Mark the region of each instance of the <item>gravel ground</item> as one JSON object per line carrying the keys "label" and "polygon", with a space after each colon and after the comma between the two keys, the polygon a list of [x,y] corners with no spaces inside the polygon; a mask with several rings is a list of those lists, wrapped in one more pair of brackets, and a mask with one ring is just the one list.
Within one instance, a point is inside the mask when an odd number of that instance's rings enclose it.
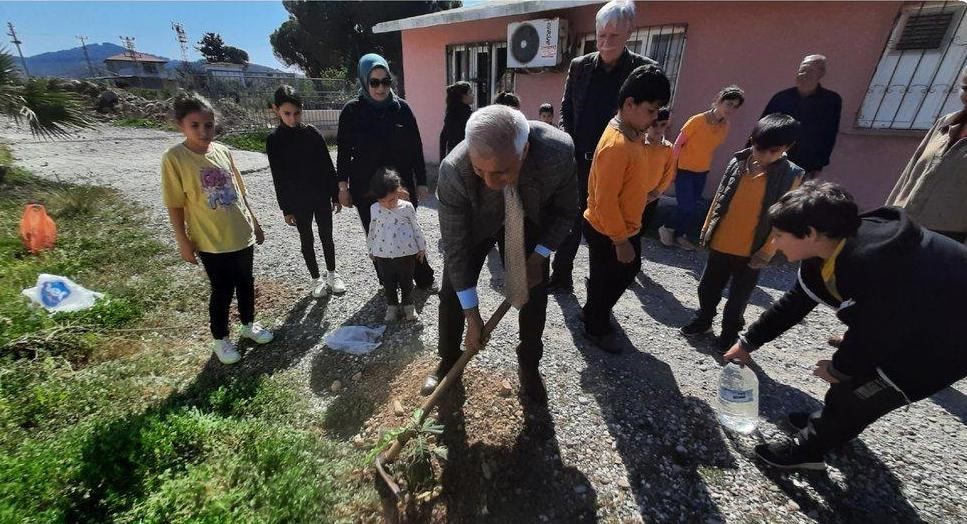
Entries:
{"label": "gravel ground", "polygon": [[[516,322],[505,320],[488,347],[469,367],[462,397],[441,409],[451,453],[441,501],[451,520],[532,521],[565,522],[599,520],[610,522],[669,521],[728,522],[779,521],[967,522],[967,384],[963,381],[931,398],[882,418],[857,440],[831,455],[826,473],[777,473],[751,460],[751,448],[760,441],[784,438],[781,421],[787,411],[817,408],[825,390],[824,383],[811,375],[812,364],[830,354],[824,339],[843,330],[831,311],[820,308],[781,339],[755,355],[761,395],[761,430],[748,438],[723,433],[713,417],[720,362],[709,341],[686,341],[676,333],[697,305],[696,286],[705,255],[664,248],[653,239],[645,239],[643,273],[614,311],[627,339],[625,353],[611,356],[593,348],[581,335],[578,313],[585,294],[550,299],[542,366],[550,396],[548,408],[541,409],[499,396],[500,382],[508,379],[516,390],[514,346]],[[383,413],[392,398],[403,398],[410,407],[420,377],[434,364],[437,297],[417,296],[424,324],[391,326],[383,347],[369,356],[355,357],[323,350],[319,341],[326,331],[343,324],[378,324],[384,311],[355,210],[335,216],[337,265],[351,292],[315,302],[305,296],[308,275],[299,252],[296,230],[285,225],[277,208],[266,159],[262,154],[238,151],[233,154],[250,190],[250,200],[266,232],[267,242],[256,250],[256,278],[261,292],[278,293],[278,340],[241,364],[255,371],[292,370],[319,407],[345,415],[330,429],[343,438],[372,434],[377,423],[365,419]],[[172,240],[159,195],[159,158],[165,148],[180,141],[178,135],[162,131],[107,127],[79,134],[75,140],[41,143],[19,129],[0,128],[0,138],[11,144],[18,162],[40,176],[110,185],[145,207],[161,239]],[[751,322],[794,278],[793,266],[766,268],[746,316]],[[482,311],[494,310],[500,298],[494,288],[500,281],[486,269],[481,278]],[[418,213],[432,247],[440,235],[432,198]],[[583,247],[577,258],[578,274],[588,267]],[[433,267],[442,270],[442,256],[434,249],[430,256]],[[191,336],[204,340],[207,329],[201,325]],[[427,518],[439,521],[441,513],[435,510]],[[344,386],[333,394],[336,379]]]}

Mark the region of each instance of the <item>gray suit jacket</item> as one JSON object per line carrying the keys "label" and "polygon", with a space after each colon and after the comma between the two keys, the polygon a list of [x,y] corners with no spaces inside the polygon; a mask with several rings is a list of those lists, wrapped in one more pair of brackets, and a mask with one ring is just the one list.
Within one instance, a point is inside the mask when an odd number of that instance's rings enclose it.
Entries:
{"label": "gray suit jacket", "polygon": [[[454,287],[458,291],[476,286],[479,273],[472,272],[468,253],[472,247],[485,240],[496,238],[504,224],[504,204],[502,192],[489,189],[472,168],[465,140],[454,148],[441,163],[438,183],[439,215],[445,267]],[[521,169],[518,186],[525,214],[525,228],[537,227],[539,231],[527,231],[529,237],[537,238],[537,243],[554,251],[574,226],[579,211],[572,139],[565,133],[551,126],[537,121],[530,121],[529,152]]]}

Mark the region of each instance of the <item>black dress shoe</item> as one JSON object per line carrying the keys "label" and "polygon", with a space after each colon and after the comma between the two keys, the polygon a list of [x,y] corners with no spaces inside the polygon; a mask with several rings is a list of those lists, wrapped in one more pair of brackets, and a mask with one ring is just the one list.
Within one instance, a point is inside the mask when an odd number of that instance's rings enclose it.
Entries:
{"label": "black dress shoe", "polygon": [[551,278],[546,287],[547,294],[573,294],[573,281],[570,280],[556,279]]}
{"label": "black dress shoe", "polygon": [[439,384],[440,380],[438,376],[434,375],[430,375],[426,377],[426,378],[422,387],[421,386],[420,395],[425,396],[431,395]]}
{"label": "black dress shoe", "polygon": [[520,392],[529,399],[540,404],[547,404],[547,391],[541,376],[538,370],[522,367],[518,367],[518,374],[521,388]]}

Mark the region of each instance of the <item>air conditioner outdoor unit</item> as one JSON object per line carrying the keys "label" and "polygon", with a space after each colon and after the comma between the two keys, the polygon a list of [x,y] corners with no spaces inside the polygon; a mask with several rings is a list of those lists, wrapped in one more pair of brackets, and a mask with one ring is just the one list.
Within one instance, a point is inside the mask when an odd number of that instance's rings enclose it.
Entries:
{"label": "air conditioner outdoor unit", "polygon": [[507,68],[515,68],[553,67],[560,63],[566,50],[568,30],[567,20],[558,18],[551,19],[539,19],[507,24]]}

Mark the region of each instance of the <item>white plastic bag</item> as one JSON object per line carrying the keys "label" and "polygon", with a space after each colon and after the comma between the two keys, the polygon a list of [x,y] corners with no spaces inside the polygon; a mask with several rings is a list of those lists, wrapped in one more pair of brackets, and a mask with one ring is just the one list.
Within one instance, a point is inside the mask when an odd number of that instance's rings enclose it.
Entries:
{"label": "white plastic bag", "polygon": [[50,312],[73,312],[91,308],[103,294],[89,290],[66,277],[42,273],[38,275],[37,286],[22,290],[22,294],[30,299],[32,303],[43,307]]}
{"label": "white plastic bag", "polygon": [[342,326],[338,328],[324,338],[324,344],[331,349],[346,352],[352,354],[364,354],[369,353],[378,348],[382,344],[378,340],[386,330],[386,326],[382,325],[375,328],[363,326]]}

